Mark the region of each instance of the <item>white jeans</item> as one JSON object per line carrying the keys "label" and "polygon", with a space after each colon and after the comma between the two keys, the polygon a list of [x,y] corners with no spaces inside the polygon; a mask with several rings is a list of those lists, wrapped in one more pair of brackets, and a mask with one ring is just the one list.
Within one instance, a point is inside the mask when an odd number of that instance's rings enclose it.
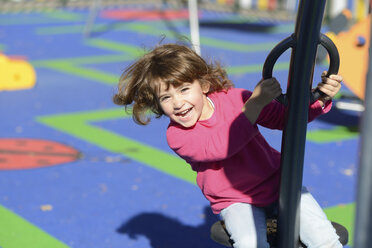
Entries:
{"label": "white jeans", "polygon": [[[231,239],[234,243],[234,248],[268,248],[270,247],[267,241],[266,218],[265,208],[256,207],[246,203],[235,203],[226,208],[221,211],[220,215],[224,222]],[[339,237],[336,233],[332,225],[319,205],[308,191],[304,187],[302,190],[300,205],[300,240],[309,248],[339,248],[343,247],[339,241]]]}

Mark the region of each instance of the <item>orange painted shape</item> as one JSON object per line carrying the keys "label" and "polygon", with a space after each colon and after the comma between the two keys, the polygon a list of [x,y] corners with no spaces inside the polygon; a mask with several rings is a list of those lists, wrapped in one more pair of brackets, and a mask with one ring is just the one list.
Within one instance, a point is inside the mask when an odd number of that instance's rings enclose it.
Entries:
{"label": "orange painted shape", "polygon": [[189,14],[188,10],[166,10],[162,11],[152,10],[107,10],[102,13],[101,16],[105,18],[111,19],[122,20],[145,20],[149,21],[154,20],[168,20],[187,19],[189,18]]}
{"label": "orange painted shape", "polygon": [[[364,101],[365,93],[365,85],[368,66],[368,50],[370,42],[370,20],[371,16],[369,15],[368,17],[354,25],[350,30],[344,32],[340,32],[336,37],[332,39],[339,51],[340,57],[340,65],[339,74],[343,76],[344,80],[343,81],[346,86],[357,96]],[[363,46],[358,46],[358,37],[364,38],[365,42]]]}
{"label": "orange painted shape", "polygon": [[26,169],[43,167],[66,163],[75,161],[79,157],[80,153],[75,149],[69,146],[57,142],[46,140],[22,138],[2,138],[0,141],[0,170]]}

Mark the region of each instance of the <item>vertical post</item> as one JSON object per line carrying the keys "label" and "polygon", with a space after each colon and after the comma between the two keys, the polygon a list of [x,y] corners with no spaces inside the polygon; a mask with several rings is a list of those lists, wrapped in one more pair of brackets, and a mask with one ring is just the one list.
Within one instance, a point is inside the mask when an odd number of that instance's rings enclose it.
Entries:
{"label": "vertical post", "polygon": [[199,18],[198,13],[197,0],[188,0],[189,19],[190,25],[190,29],[192,45],[194,49],[195,52],[199,55],[201,55],[200,43],[199,30]]}
{"label": "vertical post", "polygon": [[331,19],[335,17],[341,13],[341,12],[347,8],[347,0],[331,0],[328,5],[328,10],[326,16],[329,18],[327,19]]}
{"label": "vertical post", "polygon": [[[357,193],[356,215],[354,239],[354,247],[361,248],[365,248],[370,247],[372,231],[372,216],[371,212],[372,206],[372,151],[372,98],[372,47],[370,43],[369,50],[369,60],[368,71],[366,79],[365,102],[365,110],[363,114],[361,125],[361,155],[359,165]],[[370,38],[372,38],[372,32],[370,32]]]}
{"label": "vertical post", "polygon": [[352,10],[354,19],[357,21],[361,21],[362,20],[368,15],[369,3],[371,1],[367,0],[357,0],[353,1],[353,8]]}
{"label": "vertical post", "polygon": [[278,229],[278,248],[299,248],[299,206],[302,184],[304,155],[306,136],[308,117],[308,109],[310,98],[310,88],[312,83],[316,52],[320,37],[320,32],[325,6],[325,0],[301,0],[299,4],[294,35],[296,43],[292,50],[288,81],[287,91],[289,103],[289,108],[282,140],[281,177],[281,184],[279,204]]}
{"label": "vertical post", "polygon": [[97,16],[99,8],[101,7],[101,0],[93,0],[91,4],[88,17],[83,32],[85,38],[87,38],[90,36],[92,29],[94,25],[95,20]]}
{"label": "vertical post", "polygon": [[290,11],[293,12],[295,11],[296,4],[296,0],[286,0],[285,7],[285,9]]}

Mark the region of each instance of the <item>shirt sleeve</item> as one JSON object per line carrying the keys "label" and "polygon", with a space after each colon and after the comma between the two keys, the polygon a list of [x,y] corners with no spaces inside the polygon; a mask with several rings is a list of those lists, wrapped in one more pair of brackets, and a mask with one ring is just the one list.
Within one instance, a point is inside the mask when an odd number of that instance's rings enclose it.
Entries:
{"label": "shirt sleeve", "polygon": [[315,101],[314,103],[309,106],[309,122],[310,122],[319,116],[327,113],[331,110],[332,106],[332,100],[330,100],[325,103],[324,107],[321,106],[319,102],[320,101]]}
{"label": "shirt sleeve", "polygon": [[[267,128],[283,130],[285,123],[285,118],[288,112],[288,107],[274,100],[266,106],[264,108],[257,119],[256,123]],[[308,116],[308,122],[312,121],[319,116],[328,112],[329,112],[332,106],[332,101],[327,101],[323,109],[320,104],[319,101],[315,101],[313,104],[309,105]]]}

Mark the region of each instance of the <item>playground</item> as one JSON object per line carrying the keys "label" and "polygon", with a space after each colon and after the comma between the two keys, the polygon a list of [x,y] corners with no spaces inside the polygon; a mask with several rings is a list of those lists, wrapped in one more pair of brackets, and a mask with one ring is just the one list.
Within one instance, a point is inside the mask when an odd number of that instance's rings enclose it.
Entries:
{"label": "playground", "polygon": [[[161,43],[185,41],[185,37],[190,38],[189,16],[186,8],[150,4],[134,4],[99,8],[88,36],[85,32],[91,9],[87,7],[71,8],[53,8],[31,11],[0,11],[0,179],[0,248],[117,248],[121,247],[150,248],[202,248],[223,247],[210,239],[210,228],[218,218],[211,212],[209,204],[196,185],[194,171],[168,147],[165,137],[168,122],[166,118],[155,119],[147,126],[140,126],[134,123],[130,115],[111,101],[119,78],[127,65],[147,50]],[[362,111],[334,107],[329,113],[311,122],[307,128],[303,181],[331,220],[344,225],[350,233],[348,247],[352,247],[357,173],[359,158],[359,123]],[[294,32],[294,20],[280,20],[200,8],[198,13],[201,55],[207,60],[219,60],[236,87],[252,90],[262,76],[262,67],[267,56],[276,44]],[[341,56],[340,75],[345,70],[345,81],[335,102],[344,101],[343,96],[363,100],[363,84],[366,58],[347,60],[348,66],[343,65],[343,59],[356,51],[363,57],[369,44],[368,38],[363,45],[354,43],[355,35],[361,39],[369,36],[364,26],[332,36]],[[273,74],[286,90],[291,51],[283,54],[276,63]],[[261,132],[273,147],[280,151],[282,133],[260,127]],[[327,58],[314,66],[314,86],[319,82],[321,73],[328,68]],[[353,35],[347,48],[339,42]],[[323,33],[331,32],[324,24]],[[357,70],[358,74],[354,79],[352,73]],[[351,85],[359,85],[357,90]]]}

